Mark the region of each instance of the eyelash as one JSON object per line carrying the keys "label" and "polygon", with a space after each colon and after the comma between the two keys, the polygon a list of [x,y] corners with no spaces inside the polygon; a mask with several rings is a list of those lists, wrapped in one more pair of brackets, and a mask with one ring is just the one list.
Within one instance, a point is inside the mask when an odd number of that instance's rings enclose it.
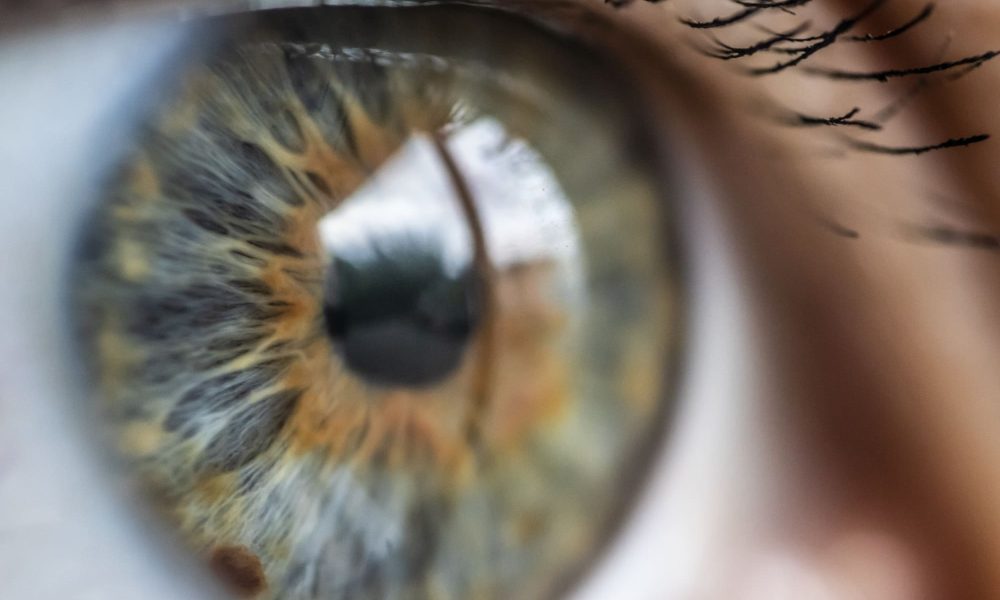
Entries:
{"label": "eyelash", "polygon": [[[756,77],[764,77],[797,68],[804,74],[834,81],[869,81],[886,83],[892,80],[958,72],[937,83],[942,84],[956,80],[1000,56],[1000,51],[989,51],[952,60],[904,68],[865,72],[811,66],[812,59],[822,51],[839,43],[882,43],[904,35],[932,18],[936,9],[934,2],[929,3],[915,16],[879,34],[851,34],[891,1],[871,0],[859,11],[842,19],[830,29],[816,31],[809,19],[783,31],[775,31],[760,24],[758,20],[776,12],[795,15],[795,9],[806,8],[814,4],[814,0],[730,0],[737,8],[735,13],[706,19],[679,18],[682,23],[691,29],[705,31],[710,44],[699,47],[699,52],[710,58],[726,61],[750,59],[762,54],[775,54],[791,57],[768,66],[753,66],[742,69],[745,74]],[[916,146],[890,146],[844,136],[847,148],[857,151],[894,155],[918,155],[936,151],[969,146],[987,141],[991,137],[986,132],[945,139],[941,142]],[[801,127],[856,127],[871,131],[881,131],[884,125],[896,112],[880,111],[870,120],[853,118],[863,111],[861,107],[854,107],[841,116],[818,116],[795,113],[782,115],[778,120],[787,125]],[[713,33],[740,25],[749,25],[763,32],[764,37],[748,45],[732,47]],[[631,4],[634,0],[604,0],[619,9]],[[928,86],[922,85],[917,92],[924,91]],[[655,3],[660,0],[644,0]]]}
{"label": "eyelash", "polygon": [[[988,234],[961,234],[948,230],[938,230],[932,231],[928,230],[927,235],[933,235],[941,239],[942,243],[957,244],[972,246],[993,247],[998,245],[994,242],[997,238]],[[843,127],[865,122],[855,118],[857,114],[844,113],[845,115],[833,117],[811,117],[800,114],[796,116],[801,120],[815,119],[823,122],[798,124],[795,126],[826,127]],[[790,126],[794,123],[786,123]]]}
{"label": "eyelash", "polygon": [[[763,24],[776,13],[797,17],[801,12],[827,4],[813,0],[731,0],[732,12],[696,18],[683,13],[677,17],[682,24],[696,33],[695,50],[710,60],[739,63],[738,72],[747,77],[766,78],[790,71],[832,84],[910,82],[888,105],[872,110],[857,105],[833,115],[818,115],[781,106],[776,100],[769,100],[760,112],[780,127],[823,130],[833,133],[840,146],[839,159],[860,153],[897,157],[917,156],[945,151],[960,151],[991,140],[991,133],[982,131],[957,135],[928,143],[901,145],[883,143],[878,139],[888,124],[902,114],[916,97],[933,89],[958,81],[999,57],[1000,50],[986,50],[947,60],[941,58],[908,67],[866,71],[815,65],[815,59],[828,49],[845,44],[884,45],[908,35],[927,34],[939,11],[936,2],[928,2],[909,16],[901,17],[877,33],[858,33],[860,29],[871,23],[881,10],[892,6],[892,0],[869,0],[854,12],[843,15],[829,28],[816,27],[806,15],[789,27],[777,30]],[[1000,251],[1000,235],[934,223],[904,226],[906,240],[977,250]],[[821,215],[817,223],[829,233],[852,240],[860,237],[858,231]],[[741,45],[729,44],[722,38],[731,31],[760,33]],[[603,0],[618,10],[637,4],[635,0]],[[771,55],[782,57],[777,62],[761,66],[760,57]],[[647,3],[656,3],[660,0],[642,0]]]}

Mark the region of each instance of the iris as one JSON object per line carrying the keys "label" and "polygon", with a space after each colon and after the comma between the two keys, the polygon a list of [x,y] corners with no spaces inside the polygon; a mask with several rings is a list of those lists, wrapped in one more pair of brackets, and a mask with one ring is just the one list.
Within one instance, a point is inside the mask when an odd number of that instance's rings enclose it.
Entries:
{"label": "iris", "polygon": [[660,155],[629,86],[598,54],[503,12],[453,7],[327,8],[270,11],[209,22],[214,41],[183,60],[144,121],[85,231],[75,284],[75,312],[100,414],[128,472],[192,548],[241,592],[277,598],[542,598],[559,589],[600,547],[661,429],[679,343],[680,289],[670,237],[672,196],[657,168]]}

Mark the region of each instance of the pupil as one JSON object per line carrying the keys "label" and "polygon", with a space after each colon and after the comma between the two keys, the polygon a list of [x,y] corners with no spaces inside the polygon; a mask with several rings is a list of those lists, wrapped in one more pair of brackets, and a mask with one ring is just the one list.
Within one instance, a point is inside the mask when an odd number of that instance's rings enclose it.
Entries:
{"label": "pupil", "polygon": [[328,270],[324,311],[326,329],[348,368],[370,382],[390,386],[418,386],[434,384],[444,379],[458,367],[477,321],[478,278],[468,269],[454,276],[447,274],[439,256],[404,246],[356,261],[336,257]]}

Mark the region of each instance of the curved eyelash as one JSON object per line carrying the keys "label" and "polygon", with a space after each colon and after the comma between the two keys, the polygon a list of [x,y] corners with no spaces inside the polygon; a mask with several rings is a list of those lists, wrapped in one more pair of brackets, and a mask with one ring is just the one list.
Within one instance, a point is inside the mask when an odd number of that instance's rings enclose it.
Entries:
{"label": "curved eyelash", "polygon": [[828,117],[819,117],[811,116],[799,113],[795,113],[789,117],[783,119],[784,123],[791,126],[802,127],[820,127],[824,126],[835,127],[854,127],[866,130],[875,131],[881,131],[882,125],[876,122],[853,118],[861,112],[861,107],[855,107],[842,116]]}
{"label": "curved eyelash", "polygon": [[851,36],[848,39],[853,42],[872,42],[888,40],[899,36],[914,28],[918,25],[928,20],[933,14],[936,8],[935,4],[929,2],[920,13],[910,20],[897,27],[879,35],[870,34]]}
{"label": "curved eyelash", "polygon": [[[733,12],[706,19],[681,18],[679,22],[702,33],[708,44],[695,49],[713,59],[727,61],[760,60],[761,56],[775,55],[780,59],[771,66],[743,68],[743,72],[749,76],[764,77],[790,70],[834,82],[885,83],[890,81],[913,80],[889,105],[870,111],[864,117],[861,106],[833,116],[810,115],[774,105],[763,113],[781,125],[800,128],[826,128],[867,133],[881,132],[886,124],[899,114],[919,95],[934,87],[959,80],[1000,56],[1000,50],[991,50],[951,60],[944,59],[951,38],[946,39],[938,55],[926,64],[903,68],[872,71],[856,71],[812,64],[815,56],[837,43],[880,43],[899,38],[930,22],[938,10],[935,2],[929,2],[909,18],[879,33],[862,33],[858,32],[878,10],[889,4],[892,0],[870,0],[856,13],[840,20],[829,29],[817,31],[811,21],[805,18],[787,29],[774,30],[758,22],[769,13],[779,12],[795,15],[796,9],[808,7],[814,0],[730,0]],[[1000,252],[1000,235],[975,229],[958,228],[939,224],[904,226],[902,230],[911,241],[995,252]],[[885,145],[839,132],[839,138],[848,151],[898,156],[912,156],[973,146],[991,139],[988,133],[955,137],[937,143],[909,146]],[[763,36],[755,42],[744,46],[728,45],[715,33],[738,26],[749,27]],[[818,224],[831,234],[853,240],[861,238],[858,231],[820,213],[816,213]],[[632,4],[635,0],[604,0],[619,8]]]}
{"label": "curved eyelash", "polygon": [[[892,0],[871,0],[856,13],[843,18],[828,29],[815,32],[811,21],[806,20],[784,31],[775,31],[755,22],[758,18],[774,12],[796,15],[795,10],[813,4],[814,0],[730,0],[734,10],[728,14],[706,19],[680,18],[681,23],[693,29],[704,31],[709,46],[698,48],[700,52],[712,58],[727,61],[738,61],[761,55],[775,55],[782,57],[772,65],[748,67],[742,70],[750,76],[763,77],[795,69],[800,73],[833,81],[875,82],[884,83],[894,79],[917,78],[916,85],[899,100],[898,105],[881,110],[872,118],[856,118],[863,110],[857,106],[843,115],[817,116],[784,111],[777,120],[787,126],[853,128],[874,132],[882,131],[884,123],[899,113],[900,106],[930,86],[929,76],[948,73],[938,83],[954,81],[1000,56],[1000,51],[990,51],[957,59],[904,68],[865,72],[810,65],[813,58],[824,50],[838,43],[878,43],[898,38],[932,19],[937,5],[932,2],[925,5],[916,15],[884,32],[876,34],[853,33]],[[890,146],[843,136],[847,148],[857,151],[893,155],[917,155],[935,151],[972,146],[990,139],[989,133],[953,137],[938,143],[915,146]],[[766,36],[747,46],[733,46],[722,41],[714,32],[747,23]],[[631,4],[635,0],[604,0],[619,8]]]}
{"label": "curved eyelash", "polygon": [[762,0],[758,1],[736,0],[730,0],[735,4],[743,8],[729,15],[706,20],[681,19],[681,22],[690,27],[697,29],[716,29],[726,27],[747,21],[761,13],[768,11],[778,10],[794,15],[793,9],[810,4],[814,0]]}
{"label": "curved eyelash", "polygon": [[808,74],[818,75],[834,80],[871,81],[886,82],[891,79],[919,75],[924,75],[953,70],[960,67],[978,68],[1000,55],[1000,51],[990,51],[977,55],[969,56],[965,58],[912,68],[902,69],[894,69],[871,72],[856,72],[843,70],[808,67],[802,71]]}

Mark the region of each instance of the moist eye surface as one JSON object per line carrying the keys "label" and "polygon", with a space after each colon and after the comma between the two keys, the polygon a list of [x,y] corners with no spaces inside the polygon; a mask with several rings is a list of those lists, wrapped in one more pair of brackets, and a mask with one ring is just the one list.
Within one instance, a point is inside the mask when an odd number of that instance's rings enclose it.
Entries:
{"label": "moist eye surface", "polygon": [[239,593],[260,598],[549,598],[599,550],[661,430],[679,345],[680,291],[669,232],[671,196],[654,167],[656,152],[627,83],[600,55],[504,13],[458,7],[337,8],[274,11],[210,22],[211,39],[158,85],[161,101],[142,123],[85,228],[73,286],[83,359],[92,377],[97,410],[129,477],[170,526]]}

